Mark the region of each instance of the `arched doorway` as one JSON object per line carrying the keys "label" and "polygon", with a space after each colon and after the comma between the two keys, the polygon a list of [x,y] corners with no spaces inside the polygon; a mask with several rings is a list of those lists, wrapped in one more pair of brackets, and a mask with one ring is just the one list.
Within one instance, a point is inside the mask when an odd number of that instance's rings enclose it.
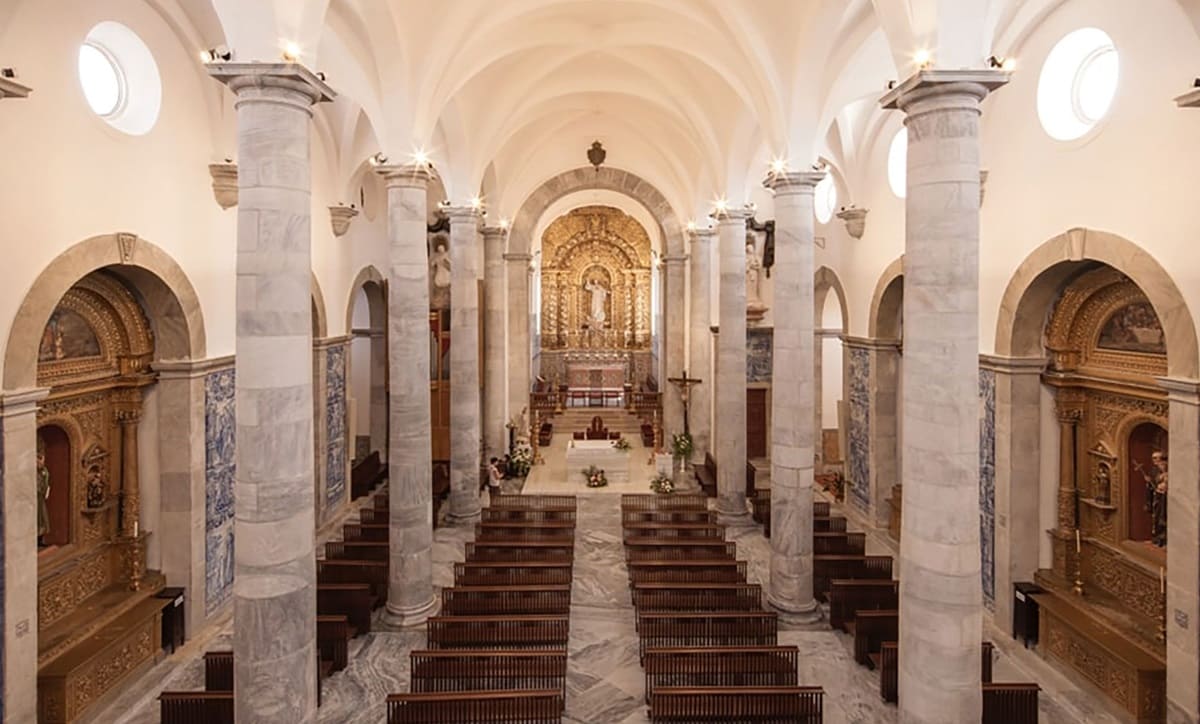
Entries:
{"label": "arched doorway", "polygon": [[372,266],[361,270],[353,285],[348,312],[347,328],[351,330],[350,357],[348,368],[348,385],[351,413],[352,460],[357,463],[373,452],[379,452],[381,462],[387,463],[388,455],[388,426],[386,313],[387,309],[385,284],[381,274]]}
{"label": "arched doorway", "polygon": [[845,458],[845,427],[842,421],[844,415],[843,390],[845,359],[842,338],[847,332],[846,300],[840,280],[832,270],[824,266],[817,270],[814,281],[814,303],[815,323],[814,358],[816,363],[815,388],[816,429],[818,433],[817,460],[817,473],[825,472],[825,467],[840,468]]}

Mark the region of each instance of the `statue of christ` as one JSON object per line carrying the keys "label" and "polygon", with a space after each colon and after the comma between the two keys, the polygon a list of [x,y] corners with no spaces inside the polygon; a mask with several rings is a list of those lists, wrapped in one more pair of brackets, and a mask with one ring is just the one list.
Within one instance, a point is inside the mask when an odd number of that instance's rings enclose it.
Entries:
{"label": "statue of christ", "polygon": [[608,292],[596,279],[592,279],[585,285],[585,289],[591,293],[591,306],[590,323],[599,326],[603,325],[606,319],[605,304]]}

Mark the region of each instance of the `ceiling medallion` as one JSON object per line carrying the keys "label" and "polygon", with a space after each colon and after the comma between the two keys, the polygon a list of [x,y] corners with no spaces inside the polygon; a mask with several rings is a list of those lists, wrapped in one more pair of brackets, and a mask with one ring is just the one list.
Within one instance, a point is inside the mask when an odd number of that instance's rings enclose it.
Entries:
{"label": "ceiling medallion", "polygon": [[593,166],[598,174],[600,165],[604,163],[607,153],[599,140],[593,142],[587,153],[588,160]]}

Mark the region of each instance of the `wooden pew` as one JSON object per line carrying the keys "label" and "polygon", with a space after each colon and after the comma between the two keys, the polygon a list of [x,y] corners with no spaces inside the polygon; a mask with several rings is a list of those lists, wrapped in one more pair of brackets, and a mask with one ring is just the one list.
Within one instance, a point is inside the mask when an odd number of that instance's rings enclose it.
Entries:
{"label": "wooden pew", "polygon": [[352,583],[317,583],[317,616],[337,615],[346,616],[352,637],[371,632],[371,617],[374,601],[369,585]]}
{"label": "wooden pew", "polygon": [[715,461],[709,452],[706,452],[703,466],[694,466],[694,473],[696,482],[707,497],[715,497],[717,492],[717,467]]}
{"label": "wooden pew", "polygon": [[234,660],[232,651],[209,651],[204,653],[205,691],[214,692],[232,692],[234,688]]}
{"label": "wooden pew", "polygon": [[548,586],[526,585],[492,586],[456,586],[442,590],[442,610],[445,615],[474,615],[481,616],[509,614],[567,615],[570,609],[571,588],[570,584]]}
{"label": "wooden pew", "polygon": [[847,532],[847,520],[844,516],[827,515],[825,516],[814,516],[813,521],[813,528],[814,532]]}
{"label": "wooden pew", "polygon": [[865,554],[865,533],[859,532],[813,532],[813,547],[814,555],[831,554],[850,554],[861,555]]}
{"label": "wooden pew", "polygon": [[698,538],[694,539],[684,538],[667,539],[657,538],[627,538],[625,542],[626,556],[628,561],[643,560],[662,560],[727,557],[733,559],[736,555],[736,544],[719,540]]}
{"label": "wooden pew", "polygon": [[475,537],[476,541],[491,540],[507,540],[546,539],[564,541],[572,541],[575,533],[575,521],[482,521],[475,527]]}
{"label": "wooden pew", "polygon": [[359,523],[366,524],[388,524],[390,513],[386,510],[381,510],[373,508],[365,507],[359,511]]}
{"label": "wooden pew", "polygon": [[481,561],[455,562],[455,585],[509,585],[520,584],[533,585],[570,584],[572,580],[572,566],[568,563],[549,561],[504,562]]}
{"label": "wooden pew", "polygon": [[849,632],[849,623],[853,621],[858,611],[875,610],[893,610],[898,608],[898,581],[890,580],[839,580],[832,581],[828,599],[829,603],[829,617],[831,626]]}
{"label": "wooden pew", "polygon": [[717,511],[696,509],[665,510],[649,509],[631,509],[622,511],[622,522],[624,526],[633,523],[717,523]]}
{"label": "wooden pew", "polygon": [[329,662],[331,674],[345,669],[348,664],[348,645],[352,634],[347,616],[343,615],[317,615],[317,643],[320,659]]}
{"label": "wooden pew", "polygon": [[162,724],[234,724],[234,695],[232,691],[217,692],[185,691],[164,691],[159,695],[160,707],[160,719]]}
{"label": "wooden pew", "polygon": [[325,559],[330,560],[366,560],[387,562],[390,556],[389,545],[388,541],[330,541],[325,544]]}
{"label": "wooden pew", "polygon": [[347,542],[364,541],[387,542],[389,538],[389,523],[348,523],[343,525],[343,540]]}
{"label": "wooden pew", "polygon": [[381,481],[387,477],[387,468],[381,464],[381,459],[378,451],[373,451],[360,462],[352,467],[351,474],[351,498],[356,499],[367,494]]}
{"label": "wooden pew", "polygon": [[1034,683],[982,683],[983,706],[982,724],[1038,724],[1038,698],[1040,687]]}
{"label": "wooden pew", "polygon": [[512,561],[516,562],[535,561],[554,561],[562,563],[572,563],[574,554],[573,542],[569,544],[537,540],[533,541],[490,541],[466,543],[466,558],[470,561]]}
{"label": "wooden pew", "polygon": [[[881,646],[879,655],[880,685],[881,698],[886,702],[898,703],[898,643],[894,641],[885,641]],[[992,683],[993,653],[994,649],[992,642],[984,641],[981,646],[981,683],[986,684]],[[1037,718],[1031,721],[1036,724]]]}
{"label": "wooden pew", "polygon": [[490,508],[496,509],[507,508],[516,508],[521,509],[535,507],[549,510],[568,509],[573,511],[577,509],[576,497],[572,495],[524,495],[500,494],[490,498]]}
{"label": "wooden pew", "polygon": [[814,554],[814,596],[821,602],[826,602],[831,580],[837,579],[855,579],[888,580],[892,578],[893,566],[893,557],[885,555],[871,556],[855,554]]}
{"label": "wooden pew", "polygon": [[855,619],[850,625],[854,638],[854,655],[857,662],[871,669],[876,668],[879,662],[879,651],[884,642],[898,639],[899,619],[898,610],[863,610],[857,612]]}
{"label": "wooden pew", "polygon": [[669,495],[647,494],[621,494],[621,506],[623,513],[628,511],[639,510],[707,510],[708,501],[706,496],[695,494],[673,494]]}
{"label": "wooden pew", "polygon": [[566,650],[544,650],[540,651],[471,649],[414,650],[410,655],[411,665],[411,690],[418,693],[478,690],[534,689],[541,690],[553,689],[562,692],[565,698],[567,655]]}
{"label": "wooden pew", "polygon": [[444,724],[449,721],[470,724],[493,722],[519,722],[523,724],[559,724],[564,706],[562,691],[548,690],[527,690],[392,694],[387,697],[387,724]]}
{"label": "wooden pew", "polygon": [[381,606],[387,601],[389,578],[389,561],[326,559],[317,561],[317,583],[335,583],[368,584],[375,608]]}
{"label": "wooden pew", "polygon": [[551,616],[538,615],[505,615],[501,616],[434,616],[427,620],[427,646],[432,649],[566,649],[569,631],[568,617],[564,615]]}
{"label": "wooden pew", "polygon": [[823,690],[819,687],[788,686],[784,687],[661,687],[652,690],[650,697],[650,722],[660,724],[728,721],[733,722],[787,722],[797,724],[820,724],[823,720]]}
{"label": "wooden pew", "polygon": [[632,561],[627,563],[631,587],[638,583],[660,582],[665,583],[699,583],[746,582],[746,561],[719,558],[721,559],[693,559],[670,561],[655,560],[643,561]]}
{"label": "wooden pew", "polygon": [[752,504],[752,519],[763,526],[764,535],[767,539],[771,537],[771,504],[770,489],[758,491],[750,500]]}
{"label": "wooden pew", "polygon": [[642,612],[638,611],[636,627],[639,634],[639,656],[644,658],[647,648],[660,648],[704,646],[748,646],[777,645],[778,618],[774,612],[761,611],[659,612]]}
{"label": "wooden pew", "polygon": [[492,507],[484,508],[481,512],[481,522],[500,521],[576,521],[576,511],[574,507],[561,506],[553,507],[545,507],[531,506],[521,507],[511,506],[499,508]]}
{"label": "wooden pew", "polygon": [[762,592],[759,584],[743,583],[652,583],[634,583],[632,594],[633,605],[638,612],[661,611],[750,611],[762,610]]}
{"label": "wooden pew", "polygon": [[751,646],[743,647],[647,648],[644,659],[646,701],[649,702],[650,692],[661,687],[797,686],[798,647],[794,646]]}
{"label": "wooden pew", "polygon": [[704,522],[640,522],[636,523],[624,523],[623,528],[624,539],[639,538],[700,538],[724,541],[725,537],[725,526],[714,523]]}

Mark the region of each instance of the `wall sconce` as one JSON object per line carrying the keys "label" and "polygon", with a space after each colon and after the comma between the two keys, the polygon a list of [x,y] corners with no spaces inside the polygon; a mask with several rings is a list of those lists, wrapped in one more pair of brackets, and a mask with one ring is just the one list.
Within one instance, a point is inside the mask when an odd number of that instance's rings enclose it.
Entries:
{"label": "wall sconce", "polygon": [[835,215],[845,223],[847,233],[852,237],[856,239],[861,239],[865,232],[865,219],[870,210],[855,207],[853,205],[843,208]]}
{"label": "wall sconce", "polygon": [[208,166],[212,180],[212,188],[215,200],[222,209],[230,209],[238,204],[238,165],[227,158],[223,163],[215,163]]}
{"label": "wall sconce", "polygon": [[338,204],[339,205],[329,207],[332,230],[335,237],[340,237],[346,234],[349,228],[351,222],[359,213],[358,209],[352,204],[349,206]]}
{"label": "wall sconce", "polygon": [[378,152],[368,158],[368,163],[373,166],[380,166],[386,164],[388,161],[388,157],[381,152]]}
{"label": "wall sconce", "polygon": [[991,68],[1010,72],[1016,69],[1016,59],[1009,57],[1000,57],[992,54],[987,60],[988,66]]}

